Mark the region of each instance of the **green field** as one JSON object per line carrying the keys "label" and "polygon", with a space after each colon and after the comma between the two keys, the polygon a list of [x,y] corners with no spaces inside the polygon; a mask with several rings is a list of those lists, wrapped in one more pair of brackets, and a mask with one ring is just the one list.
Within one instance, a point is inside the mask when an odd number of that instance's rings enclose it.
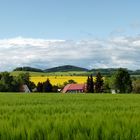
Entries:
{"label": "green field", "polygon": [[8,139],[17,140],[27,139],[36,140],[40,139],[57,140],[106,140],[140,140],[140,95],[132,94],[122,95],[84,94],[22,94],[4,93],[0,95],[0,139],[4,140]]}
{"label": "green field", "polygon": [[22,71],[14,71],[9,73],[11,73],[11,75],[16,76],[20,74],[20,73],[24,73],[29,72],[30,76],[69,76],[74,75],[72,76],[76,75],[80,75],[78,76],[85,75],[90,75],[91,73],[92,72],[87,72],[75,71],[61,72],[36,72]]}
{"label": "green field", "polygon": [[[43,76],[41,77],[46,76],[88,76],[92,74],[92,75],[96,75],[98,73],[96,72],[89,72],[75,71],[60,72],[36,72],[24,71],[13,71],[9,73],[13,76],[17,76],[21,73],[26,73],[27,72],[31,75],[29,76]],[[131,77],[136,77],[140,78],[140,75],[131,75]],[[105,77],[105,75],[108,76],[108,74],[103,74]]]}

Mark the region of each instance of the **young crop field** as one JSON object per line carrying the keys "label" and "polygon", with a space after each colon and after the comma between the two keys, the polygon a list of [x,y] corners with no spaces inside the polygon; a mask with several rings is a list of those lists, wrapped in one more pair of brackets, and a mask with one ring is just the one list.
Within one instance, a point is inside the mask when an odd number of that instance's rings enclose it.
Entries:
{"label": "young crop field", "polygon": [[4,93],[0,95],[0,139],[5,140],[9,139],[16,140],[23,140],[27,139],[32,140],[44,139],[51,140],[140,140],[140,96],[133,94],[122,95],[96,94],[40,94],[22,94]]}
{"label": "young crop field", "polygon": [[67,81],[72,79],[73,80],[78,83],[86,83],[87,79],[87,76],[31,76],[31,81],[35,83],[37,85],[38,82],[45,82],[47,79],[47,77],[50,81],[52,85],[63,85],[64,82],[68,82]]}
{"label": "young crop field", "polygon": [[88,75],[92,74],[92,72],[88,72],[74,71],[60,72],[35,72],[23,71],[14,71],[10,73],[12,74],[10,75],[16,76],[22,73],[26,73],[27,72],[31,75],[29,76],[35,76],[33,77],[38,76],[81,76]]}

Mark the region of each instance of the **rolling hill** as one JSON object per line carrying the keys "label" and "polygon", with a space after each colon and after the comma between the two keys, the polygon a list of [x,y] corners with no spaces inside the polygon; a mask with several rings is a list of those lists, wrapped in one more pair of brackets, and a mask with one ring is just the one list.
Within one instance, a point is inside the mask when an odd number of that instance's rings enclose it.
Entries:
{"label": "rolling hill", "polygon": [[48,69],[44,70],[44,72],[63,72],[76,71],[86,71],[84,72],[88,71],[88,69],[80,67],[69,65],[66,65],[62,66],[55,67]]}
{"label": "rolling hill", "polygon": [[[93,69],[89,70],[85,68],[69,65],[63,65],[65,66],[60,66],[47,69],[44,70],[36,68],[28,67],[19,67],[13,70],[12,74],[15,75],[17,75],[22,72],[30,72],[32,76],[33,75],[40,75],[44,76],[49,75],[71,75],[84,76],[92,74],[95,75],[96,75],[98,71],[99,72],[103,75],[108,75],[108,76],[112,75],[116,70],[117,72],[117,68],[107,68],[103,69],[105,68]],[[132,75],[140,75],[140,70],[134,70],[136,71],[128,70],[128,72]]]}
{"label": "rolling hill", "polygon": [[42,70],[37,68],[29,67],[18,67],[13,70],[14,71],[24,71],[37,72],[45,72]]}

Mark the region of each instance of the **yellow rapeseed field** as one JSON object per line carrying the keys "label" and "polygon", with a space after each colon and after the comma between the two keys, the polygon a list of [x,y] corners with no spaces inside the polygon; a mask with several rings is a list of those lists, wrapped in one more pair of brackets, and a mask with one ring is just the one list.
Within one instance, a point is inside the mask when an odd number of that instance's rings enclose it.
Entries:
{"label": "yellow rapeseed field", "polygon": [[32,76],[31,79],[31,81],[35,83],[37,85],[38,82],[43,82],[47,80],[47,77],[49,79],[52,85],[63,85],[64,82],[68,82],[67,81],[72,79],[73,80],[78,83],[86,83],[87,79],[87,76]]}

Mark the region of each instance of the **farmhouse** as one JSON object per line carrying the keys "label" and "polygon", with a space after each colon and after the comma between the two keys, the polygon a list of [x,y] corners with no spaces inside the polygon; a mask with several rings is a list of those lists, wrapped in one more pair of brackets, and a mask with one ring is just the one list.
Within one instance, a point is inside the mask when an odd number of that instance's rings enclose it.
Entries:
{"label": "farmhouse", "polygon": [[86,88],[86,84],[67,84],[62,91],[62,93],[81,93],[85,92]]}
{"label": "farmhouse", "polygon": [[24,84],[20,86],[20,92],[30,93],[31,92],[29,88],[26,84]]}

